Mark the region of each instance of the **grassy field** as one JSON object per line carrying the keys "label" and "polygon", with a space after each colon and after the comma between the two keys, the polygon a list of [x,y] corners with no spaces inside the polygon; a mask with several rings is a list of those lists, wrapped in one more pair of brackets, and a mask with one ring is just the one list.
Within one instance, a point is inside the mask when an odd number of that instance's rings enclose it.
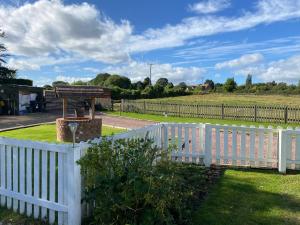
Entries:
{"label": "grassy field", "polygon": [[236,170],[226,170],[224,175],[218,183],[211,190],[202,205],[194,215],[195,224],[200,225],[229,225],[238,225],[242,224],[247,225],[263,224],[282,225],[300,225],[300,174],[281,175],[273,171],[261,170],[246,170],[242,171]]}
{"label": "grassy field", "polygon": [[[280,126],[284,128],[288,127],[300,127],[300,124],[291,124],[273,123],[269,123],[246,121],[231,120],[213,119],[194,118],[178,117],[168,116],[168,117],[157,115],[145,114],[133,113],[123,112],[122,111],[121,116],[126,117],[139,119],[146,120],[150,120],[156,122],[165,122],[186,123],[208,123],[215,124],[240,125],[244,125],[248,126],[253,125],[257,127],[261,125],[266,126],[264,127],[271,126],[276,127]],[[107,112],[109,115],[120,116],[120,112]]]}
{"label": "grassy field", "polygon": [[246,94],[248,95],[226,94],[206,94],[204,95],[194,95],[174,97],[155,99],[144,99],[150,101],[173,102],[184,103],[194,103],[199,102],[199,103],[203,102],[212,103],[240,105],[255,105],[253,104],[260,105],[277,105],[300,106],[300,95],[283,96],[285,95],[252,95]]}
{"label": "grassy field", "polygon": [[[56,139],[56,126],[55,124],[52,124],[48,125],[44,125],[27,128],[14,130],[10,131],[0,132],[0,136],[8,137],[12,138],[28,140],[40,141],[51,142],[57,142]],[[113,135],[111,134],[118,133],[124,131],[124,129],[115,128],[107,126],[103,126],[102,131],[102,135],[104,136]]]}

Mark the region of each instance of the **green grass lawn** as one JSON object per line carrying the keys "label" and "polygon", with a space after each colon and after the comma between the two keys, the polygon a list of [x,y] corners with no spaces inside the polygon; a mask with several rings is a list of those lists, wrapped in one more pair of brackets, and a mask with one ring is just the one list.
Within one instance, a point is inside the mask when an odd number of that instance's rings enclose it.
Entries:
{"label": "green grass lawn", "polygon": [[[56,142],[56,125],[54,124],[51,124],[47,125],[43,125],[27,128],[12,130],[10,131],[0,132],[0,136],[8,137],[12,138],[30,140],[37,141]],[[102,129],[102,135],[105,136],[111,135],[117,133],[124,132],[125,130],[123,129],[110,127],[108,126],[103,126]]]}
{"label": "green grass lawn", "polygon": [[[132,118],[140,119],[149,120],[157,122],[165,122],[186,123],[208,123],[215,124],[240,125],[244,125],[248,126],[253,125],[257,127],[261,125],[266,126],[266,127],[270,125],[274,127],[280,126],[284,128],[288,126],[293,127],[300,127],[300,124],[282,124],[276,123],[258,122],[244,121],[234,120],[211,119],[197,118],[178,117],[168,116],[168,117],[157,115],[147,114],[131,113],[127,112],[123,112],[122,111],[121,116]],[[116,116],[120,116],[120,112],[107,112],[107,114]]]}
{"label": "green grass lawn", "polygon": [[239,105],[264,105],[268,104],[275,105],[283,105],[294,106],[298,107],[300,104],[300,95],[291,95],[287,96],[283,95],[265,95],[243,94],[239,94],[217,93],[210,93],[212,94],[196,95],[180,96],[176,97],[172,97],[153,99],[144,99],[147,101],[169,102],[188,103],[199,103],[203,102],[207,103],[224,104],[234,105],[238,104]]}
{"label": "green grass lawn", "polygon": [[254,170],[226,170],[224,175],[219,181],[211,190],[200,208],[193,214],[195,215],[193,219],[195,224],[216,225],[254,225],[258,224],[273,225],[295,225],[300,224],[300,173],[296,174],[282,175],[274,171]]}

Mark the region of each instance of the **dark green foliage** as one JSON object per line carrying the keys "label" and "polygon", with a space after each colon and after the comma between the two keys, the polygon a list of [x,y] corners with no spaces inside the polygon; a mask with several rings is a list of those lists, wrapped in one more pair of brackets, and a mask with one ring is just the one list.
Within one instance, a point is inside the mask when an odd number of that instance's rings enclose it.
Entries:
{"label": "dark green foliage", "polygon": [[54,88],[50,85],[44,85],[43,88],[47,90],[50,90]]}
{"label": "dark green foliage", "polygon": [[60,86],[69,85],[69,83],[64,81],[54,81],[52,84],[53,87]]}
{"label": "dark green foliage", "polygon": [[204,84],[207,84],[208,86],[207,90],[208,89],[209,90],[213,90],[215,87],[215,85],[213,81],[208,79],[207,79]]}
{"label": "dark green foliage", "polygon": [[159,85],[163,87],[166,87],[168,84],[169,83],[167,78],[160,78],[156,81],[156,85]]}
{"label": "dark green foliage", "polygon": [[90,84],[94,85],[103,86],[105,81],[106,81],[107,78],[111,76],[111,75],[107,73],[102,73],[104,74],[98,74],[95,78],[90,81]]}
{"label": "dark green foliage", "polygon": [[[153,146],[153,142],[148,140],[141,139],[127,141],[123,140],[115,141],[112,149],[112,141],[104,140],[100,145],[93,145],[88,149],[86,154],[79,161],[84,179],[86,194],[84,200],[88,201],[95,200],[96,205],[93,215],[88,224],[113,224],[120,225],[129,224],[133,225],[142,224],[149,225],[186,224],[190,224],[193,206],[196,206],[207,190],[208,177],[209,171],[199,166],[177,164],[167,160],[168,154]],[[161,161],[156,161],[157,157],[161,157]]]}
{"label": "dark green foliage", "polygon": [[252,75],[248,74],[246,79],[245,86],[248,90],[252,85]]}
{"label": "dark green foliage", "polygon": [[77,80],[79,81],[75,81],[71,84],[74,85],[84,85],[82,86],[87,85],[90,83],[88,82],[84,82],[86,81]]}
{"label": "dark green foliage", "polygon": [[[5,66],[3,64],[7,63],[6,62],[5,58],[9,56],[6,52],[7,52],[7,48],[2,44],[0,42],[0,79],[12,79],[16,78],[16,74],[17,70],[12,69]],[[4,32],[0,30],[0,38],[4,38],[5,37],[5,33]]]}
{"label": "dark green foliage", "polygon": [[4,79],[0,78],[0,84],[9,84],[24,85],[31,86],[33,85],[33,81],[28,79]]}
{"label": "dark green foliage", "polygon": [[146,87],[152,84],[151,83],[151,82],[149,77],[146,77],[143,82],[144,87]]}
{"label": "dark green foliage", "polygon": [[224,84],[224,88],[226,92],[233,92],[237,87],[237,85],[234,79],[235,78],[228,78]]}
{"label": "dark green foliage", "polygon": [[103,85],[106,87],[117,87],[125,89],[129,89],[131,85],[131,81],[128,77],[116,75],[110,75],[105,81]]}
{"label": "dark green foliage", "polygon": [[185,82],[181,82],[176,86],[183,90],[184,90],[188,87],[187,86]]}

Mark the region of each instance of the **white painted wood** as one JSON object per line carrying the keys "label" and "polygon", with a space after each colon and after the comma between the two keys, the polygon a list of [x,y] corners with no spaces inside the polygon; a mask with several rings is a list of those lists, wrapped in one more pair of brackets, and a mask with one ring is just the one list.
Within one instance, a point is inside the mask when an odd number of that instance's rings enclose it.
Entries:
{"label": "white painted wood", "polygon": [[[6,166],[7,174],[7,182],[6,186],[7,185],[6,189],[9,191],[12,191],[12,148],[11,146],[7,146],[6,150],[7,156],[7,162]],[[10,209],[11,209],[12,205],[12,199],[9,197],[7,197],[7,208]]]}
{"label": "white painted wood", "polygon": [[168,126],[166,125],[164,125],[162,129],[163,129],[163,148],[166,152],[168,149]]}
{"label": "white painted wood", "polygon": [[[64,154],[60,153],[58,153],[58,188],[57,193],[58,191],[58,203],[60,204],[64,204],[64,169],[64,162],[63,158]],[[58,212],[58,225],[62,225],[64,221],[64,213],[62,212]]]}
{"label": "white painted wood", "polygon": [[190,149],[189,138],[189,127],[185,127],[184,130],[184,143],[185,147],[184,148],[185,162],[189,162]]}
{"label": "white painted wood", "polygon": [[196,127],[193,127],[192,130],[192,162],[195,163],[197,162],[197,146],[196,131]]}
{"label": "white painted wood", "polygon": [[[0,157],[1,157],[0,161],[1,165],[0,164],[1,170],[1,189],[5,189],[6,187],[6,173],[5,168],[6,170],[5,166],[6,158],[6,146],[3,144],[1,144],[0,147]],[[6,197],[3,195],[1,195],[1,206],[4,207],[6,203]]]}
{"label": "white painted wood", "polygon": [[209,167],[211,165],[212,159],[212,128],[210,124],[205,124],[205,157],[204,162],[206,167]]}
{"label": "white painted wood", "polygon": [[223,126],[223,128],[224,136],[223,134],[224,140],[224,157],[223,155],[224,164],[228,164],[228,158],[229,160],[228,155],[228,128],[227,126]]}
{"label": "white painted wood", "polygon": [[257,165],[259,166],[265,162],[264,155],[264,126],[260,125],[262,126],[259,126],[258,133],[259,138],[258,149],[258,158]]}
{"label": "white painted wood", "polygon": [[216,141],[216,164],[219,165],[220,163],[221,156],[220,152],[221,154],[220,141],[220,128],[218,127],[219,125],[217,124],[215,129]]}
{"label": "white painted wood", "polygon": [[286,173],[286,141],[286,135],[284,130],[280,129],[279,132],[279,144],[278,161],[278,169],[280,173]]}
{"label": "white painted wood", "polygon": [[255,126],[250,126],[250,147],[249,151],[250,155],[250,165],[251,167],[254,163],[255,165],[255,136],[256,138]]}
{"label": "white painted wood", "polygon": [[[286,135],[286,160],[289,161],[292,159],[292,136],[294,136],[293,128],[291,127],[287,127],[286,132],[287,130]],[[287,168],[290,168],[291,167],[291,163],[289,162],[287,162]]]}
{"label": "white painted wood", "polygon": [[[34,184],[34,196],[36,199],[40,198],[40,177],[40,150],[36,149],[34,149]],[[34,205],[34,218],[38,218],[40,214],[40,207],[36,205]]]}
{"label": "white painted wood", "polygon": [[[273,128],[272,126],[268,126],[268,143],[267,156],[267,160],[268,162],[273,160]],[[272,163],[267,163],[268,167],[272,167]]]}
{"label": "white painted wood", "polygon": [[[32,196],[32,150],[31,148],[27,148],[26,151],[26,185],[26,192],[27,196]],[[26,212],[27,216],[31,216],[32,214],[32,204],[28,203],[26,205]]]}
{"label": "white painted wood", "polygon": [[182,125],[178,124],[178,161],[181,162],[182,160],[183,151],[182,146]]}
{"label": "white painted wood", "polygon": [[[19,151],[20,159],[20,169],[19,167],[20,175],[19,173],[20,180],[19,184],[20,190],[19,189],[20,194],[26,195],[25,194],[25,149],[24,147],[20,147]],[[25,213],[25,203],[24,201],[20,201],[20,213],[23,214]]]}
{"label": "white painted wood", "polygon": [[[42,150],[44,151],[41,151],[42,157],[42,163],[41,168],[42,168],[41,191],[41,197],[43,200],[47,200],[47,196],[48,186],[47,184],[48,180],[48,152],[46,150]],[[47,208],[41,208],[41,215],[42,219],[45,219],[47,216]]]}
{"label": "white painted wood", "polygon": [[241,165],[246,165],[246,126],[242,126],[241,132],[240,133],[241,137],[240,150],[240,161]]}
{"label": "white painted wood", "polygon": [[[50,202],[55,202],[55,198],[56,186],[55,181],[56,177],[55,172],[55,154],[57,153],[53,152],[50,152],[50,158],[49,167],[50,171],[49,178],[49,198]],[[52,225],[55,221],[55,211],[51,210],[49,210],[49,221]]]}
{"label": "white painted wood", "polygon": [[232,155],[231,153],[232,157],[232,165],[236,165],[237,161],[237,129],[235,125],[232,128]]}
{"label": "white painted wood", "polygon": [[204,154],[204,144],[205,146],[204,138],[205,140],[204,133],[204,128],[205,130],[204,124],[200,124],[199,127],[199,140],[200,150],[200,154]]}
{"label": "white painted wood", "polygon": [[[298,134],[296,134],[296,138],[295,153],[295,158],[296,162],[295,165],[295,169],[300,169],[300,135]],[[300,127],[299,129],[297,126],[296,131],[300,131]]]}
{"label": "white painted wood", "polygon": [[[14,146],[13,147],[13,162],[12,160],[13,166],[13,190],[14,192],[18,192],[18,170],[19,166],[18,161],[19,157],[18,156],[18,147]],[[13,198],[13,211],[16,212],[17,212],[19,203],[17,199]]]}

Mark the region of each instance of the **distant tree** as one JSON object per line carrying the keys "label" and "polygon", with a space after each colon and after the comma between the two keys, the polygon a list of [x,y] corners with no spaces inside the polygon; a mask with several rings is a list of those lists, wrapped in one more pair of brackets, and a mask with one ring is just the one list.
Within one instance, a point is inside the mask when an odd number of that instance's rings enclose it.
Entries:
{"label": "distant tree", "polygon": [[176,86],[184,90],[186,90],[187,86],[185,82],[181,82]]}
{"label": "distant tree", "polygon": [[174,88],[174,86],[172,82],[169,82],[166,87],[167,88]]}
{"label": "distant tree", "polygon": [[132,88],[138,90],[143,90],[144,89],[144,85],[143,82],[139,81],[138,81],[134,83],[132,83]]}
{"label": "distant tree", "polygon": [[47,84],[42,87],[47,90],[51,90],[52,88],[52,86]]}
{"label": "distant tree", "polygon": [[90,84],[94,85],[103,86],[105,81],[111,76],[110,74],[106,73],[102,73],[100,74],[99,74],[93,79],[89,82]]}
{"label": "distant tree", "polygon": [[128,77],[117,75],[111,75],[105,80],[104,85],[104,86],[109,87],[119,87],[125,89],[130,89],[131,85],[131,81]]}
{"label": "distant tree", "polygon": [[248,74],[246,79],[245,86],[247,89],[251,88],[252,84],[252,75],[250,74]]}
{"label": "distant tree", "polygon": [[160,78],[156,81],[156,85],[161,85],[159,86],[166,87],[168,84],[168,79],[166,78]]}
{"label": "distant tree", "polygon": [[54,87],[60,86],[69,85],[69,83],[64,81],[54,81],[52,84],[53,88]]}
{"label": "distant tree", "polygon": [[[0,78],[5,79],[9,79],[16,78],[16,73],[17,71],[13,69],[7,67],[2,64],[6,64],[6,62],[5,58],[9,56],[6,52],[7,52],[7,48],[2,44],[0,42]],[[5,37],[5,33],[4,32],[0,30],[0,38],[4,38]]]}
{"label": "distant tree", "polygon": [[207,79],[204,84],[207,84],[208,85],[208,89],[211,90],[213,90],[215,87],[215,85],[213,81],[208,79]]}
{"label": "distant tree", "polygon": [[150,85],[151,85],[150,78],[148,77],[146,77],[143,82],[143,84],[144,88],[145,88]]}
{"label": "distant tree", "polygon": [[89,82],[84,82],[86,81],[77,80],[79,81],[75,81],[71,84],[74,85],[88,85]]}
{"label": "distant tree", "polygon": [[228,78],[224,84],[224,87],[225,91],[229,92],[233,92],[237,87],[237,83],[235,82],[234,78]]}

